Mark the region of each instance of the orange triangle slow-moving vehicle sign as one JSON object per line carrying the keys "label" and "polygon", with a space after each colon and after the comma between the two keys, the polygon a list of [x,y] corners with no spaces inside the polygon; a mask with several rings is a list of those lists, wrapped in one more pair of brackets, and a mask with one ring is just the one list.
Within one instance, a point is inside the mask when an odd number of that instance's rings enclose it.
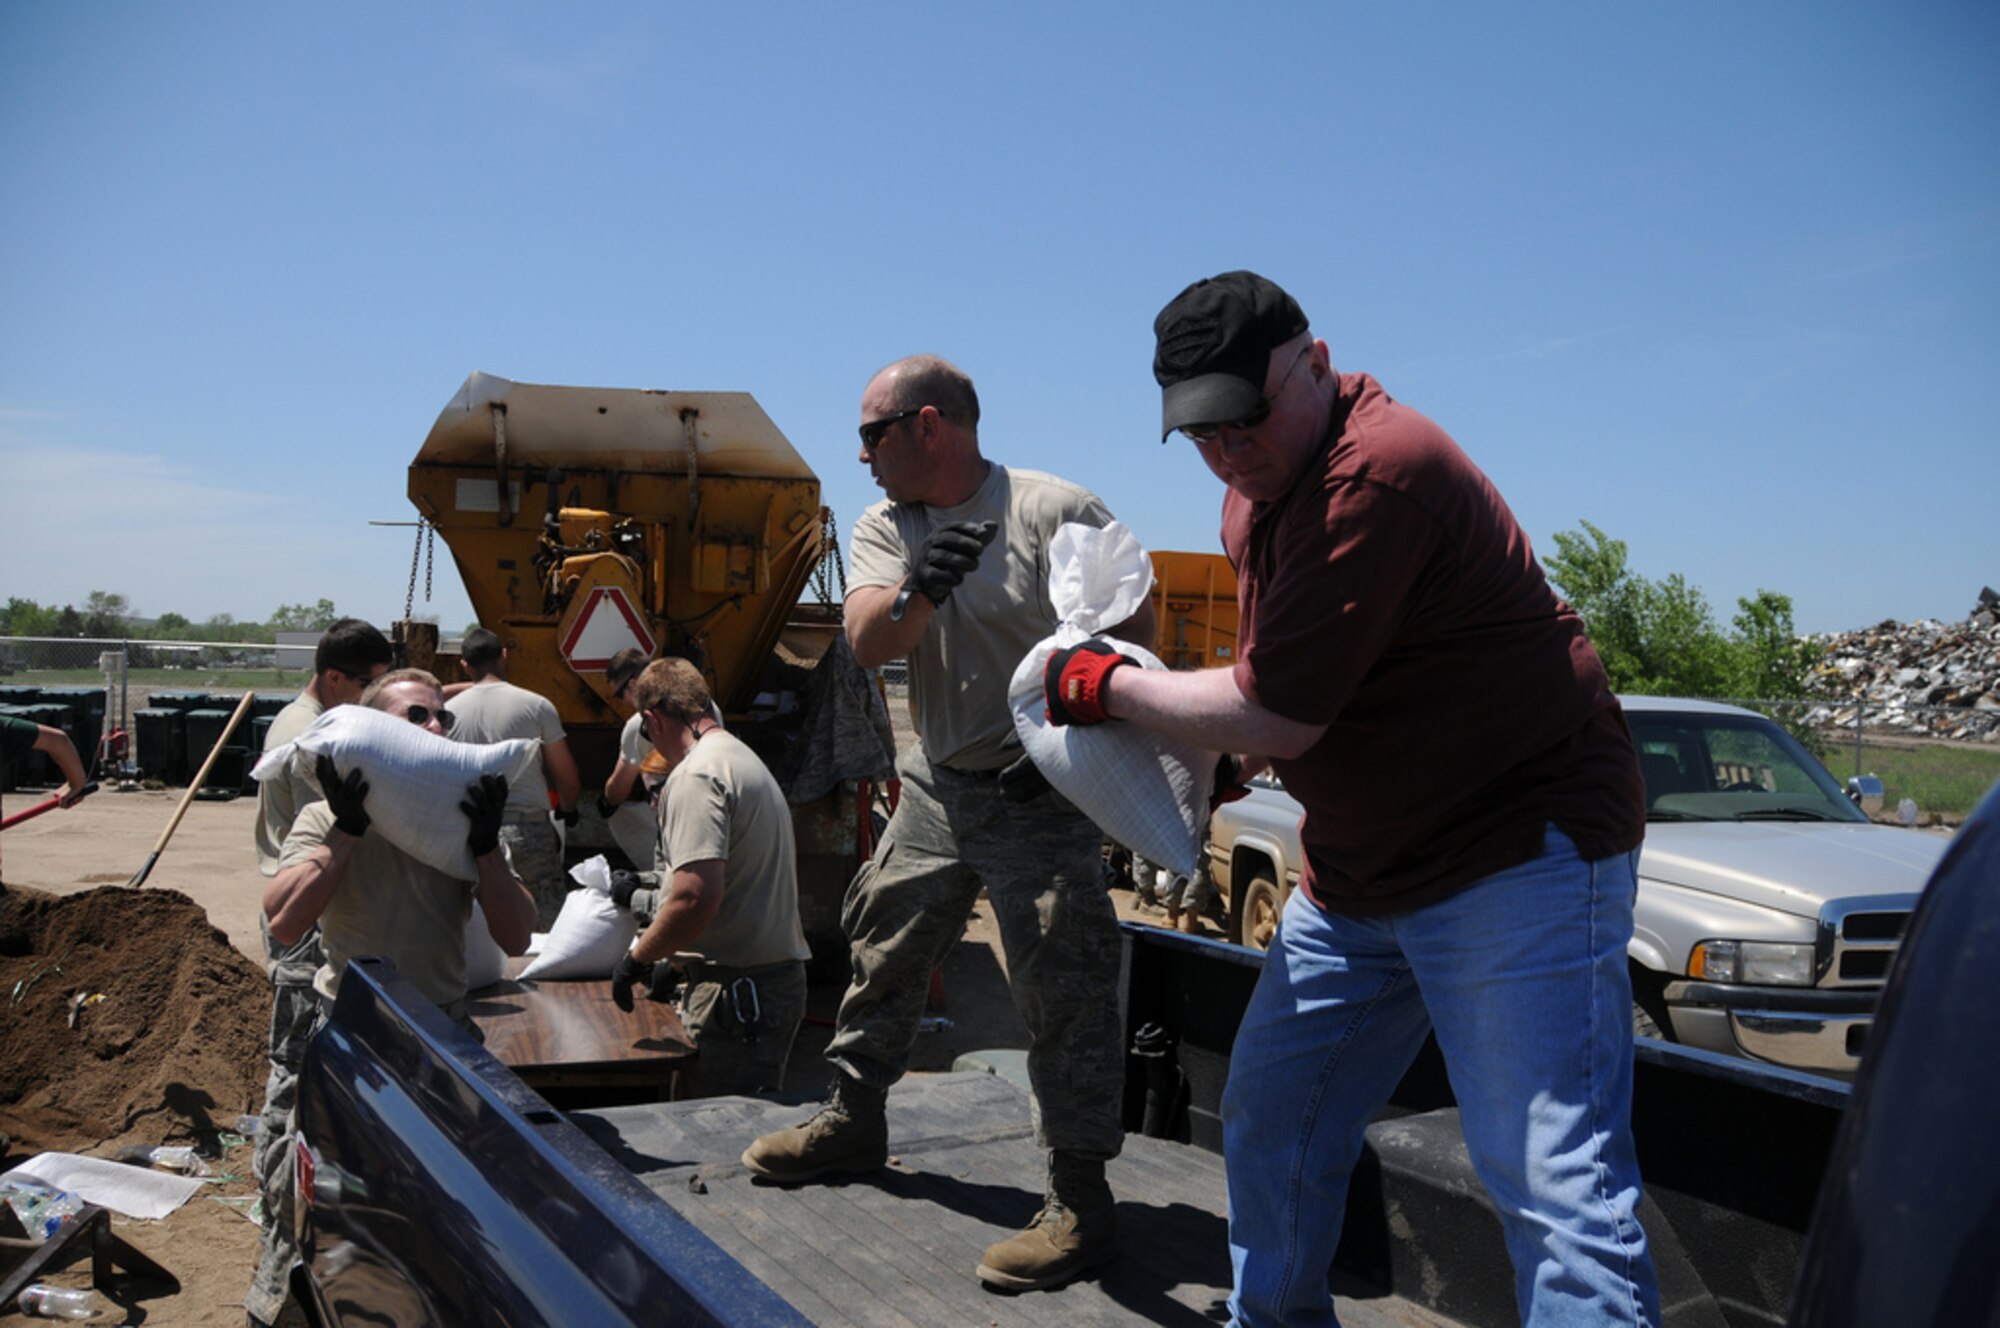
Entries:
{"label": "orange triangle slow-moving vehicle sign", "polygon": [[600,586],[591,589],[561,643],[561,653],[573,671],[603,671],[617,652],[628,647],[636,647],[650,657],[656,643],[625,591],[615,587]]}

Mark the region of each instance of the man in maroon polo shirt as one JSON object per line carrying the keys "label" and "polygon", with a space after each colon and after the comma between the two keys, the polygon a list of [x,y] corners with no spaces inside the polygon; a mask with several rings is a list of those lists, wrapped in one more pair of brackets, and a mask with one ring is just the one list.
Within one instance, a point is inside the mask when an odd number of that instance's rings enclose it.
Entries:
{"label": "man in maroon polo shirt", "polygon": [[1493,485],[1438,426],[1392,399],[1371,376],[1337,372],[1294,299],[1260,275],[1233,271],[1186,288],[1158,316],[1155,374],[1163,389],[1163,433],[1182,432],[1223,484],[1222,541],[1239,578],[1241,644],[1234,668],[1187,673],[1132,669],[1111,643],[1087,642],[1052,658],[1046,677],[1050,717],[1059,722],[1128,721],[1271,764],[1304,807],[1302,888],[1288,904],[1238,1037],[1223,1105],[1237,1324],[1331,1322],[1327,1277],[1363,1132],[1433,1029],[1449,1064],[1471,1155],[1504,1223],[1524,1323],[1659,1323],[1657,1287],[1635,1211],[1641,1190],[1630,1134],[1631,1028],[1626,953],[1644,813],[1642,783],[1625,721],[1577,615],[1551,592],[1526,538]]}

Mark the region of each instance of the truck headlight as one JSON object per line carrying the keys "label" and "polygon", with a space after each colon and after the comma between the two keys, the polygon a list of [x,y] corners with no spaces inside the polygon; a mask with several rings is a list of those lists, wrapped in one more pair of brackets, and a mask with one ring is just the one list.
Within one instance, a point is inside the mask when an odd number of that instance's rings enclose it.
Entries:
{"label": "truck headlight", "polygon": [[1815,954],[1813,946],[1805,944],[1726,940],[1708,940],[1696,946],[1691,957],[1689,971],[1691,977],[1709,981],[1763,985],[1812,986],[1815,974]]}

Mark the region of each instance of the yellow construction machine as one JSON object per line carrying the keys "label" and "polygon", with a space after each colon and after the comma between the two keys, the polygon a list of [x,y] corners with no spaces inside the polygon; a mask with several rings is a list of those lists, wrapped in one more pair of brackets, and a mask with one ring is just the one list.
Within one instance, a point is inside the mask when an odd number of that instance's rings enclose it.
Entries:
{"label": "yellow construction machine", "polygon": [[[838,546],[816,474],[749,394],[537,385],[474,372],[444,408],[409,468],[408,497],[452,555],[481,625],[498,634],[509,648],[509,680],[555,702],[588,791],[601,788],[615,761],[617,736],[631,710],[613,698],[604,669],[625,647],[688,658],[701,668],[733,731],[759,751],[793,800],[805,921],[816,950],[838,942],[837,903],[869,834],[871,786],[892,775],[893,742],[883,701],[838,640]],[[586,795],[584,822],[570,840],[571,858],[614,848]],[[406,649],[410,663],[432,663],[448,682],[456,675],[455,655]],[[397,633],[407,641],[424,635],[421,625],[403,623]],[[800,603],[818,571],[819,603]]]}
{"label": "yellow construction machine", "polygon": [[611,738],[629,713],[614,708],[604,670],[613,654],[626,647],[690,658],[702,668],[724,712],[742,714],[755,706],[760,674],[833,539],[817,476],[749,394],[533,385],[475,372],[442,411],[409,469],[408,497],[449,548],[480,623],[509,646],[510,681],[553,700],[590,775],[608,773]]}

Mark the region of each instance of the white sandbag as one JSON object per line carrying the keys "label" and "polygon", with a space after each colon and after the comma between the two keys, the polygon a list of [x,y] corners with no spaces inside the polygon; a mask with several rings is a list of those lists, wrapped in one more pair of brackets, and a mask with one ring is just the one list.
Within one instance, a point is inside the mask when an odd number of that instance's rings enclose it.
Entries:
{"label": "white sandbag", "polygon": [[455,743],[397,716],[358,705],[342,705],[326,712],[295,740],[266,752],[251,773],[258,780],[279,776],[296,757],[299,768],[316,787],[316,757],[327,754],[343,776],[358,765],[368,786],[364,807],[370,818],[370,829],[424,863],[461,880],[476,880],[476,866],[466,842],[470,822],[460,807],[468,787],[487,774],[500,774],[513,784],[541,758],[541,743],[533,739],[511,739],[491,744]]}
{"label": "white sandbag", "polygon": [[619,908],[608,895],[594,887],[570,890],[557,917],[534,959],[518,974],[519,979],[608,979],[637,934],[637,921],[629,909]]}
{"label": "white sandbag", "polygon": [[[1132,725],[1114,722],[1090,726],[1053,726],[1047,721],[1043,674],[1050,656],[1129,619],[1144,606],[1153,581],[1150,557],[1124,524],[1115,521],[1100,529],[1074,523],[1062,526],[1049,541],[1051,599],[1060,620],[1056,632],[1029,651],[1010,682],[1009,701],[1024,748],[1051,785],[1094,820],[1107,835],[1145,858],[1181,875],[1195,872],[1218,753]],[[1147,669],[1164,669],[1164,663],[1143,647],[1116,640],[1116,648]]]}
{"label": "white sandbag", "polygon": [[501,982],[505,976],[506,954],[492,937],[482,908],[475,898],[465,930],[465,965],[467,990],[472,991]]}

